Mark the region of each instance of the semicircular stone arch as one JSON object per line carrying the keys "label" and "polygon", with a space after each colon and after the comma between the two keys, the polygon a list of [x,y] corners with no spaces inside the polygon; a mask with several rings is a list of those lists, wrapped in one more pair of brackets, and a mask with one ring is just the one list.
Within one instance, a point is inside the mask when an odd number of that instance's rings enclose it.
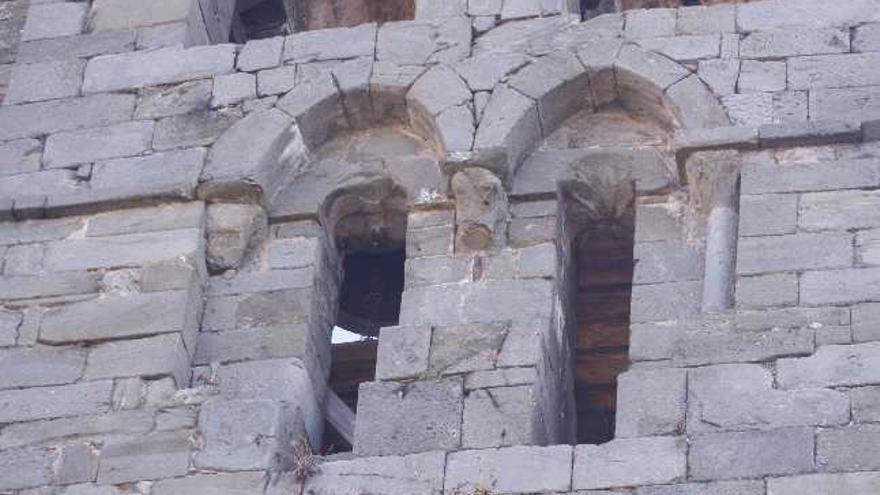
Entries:
{"label": "semicircular stone arch", "polygon": [[663,56],[615,38],[598,40],[580,44],[573,50],[558,50],[536,60],[513,75],[509,80],[495,87],[476,132],[473,154],[467,158],[479,165],[481,160],[509,182],[520,166],[541,141],[549,136],[569,117],[579,112],[594,112],[615,102],[633,113],[653,120],[669,133],[679,129],[694,129],[730,126],[730,121],[722,105],[708,87],[694,74],[685,67]]}

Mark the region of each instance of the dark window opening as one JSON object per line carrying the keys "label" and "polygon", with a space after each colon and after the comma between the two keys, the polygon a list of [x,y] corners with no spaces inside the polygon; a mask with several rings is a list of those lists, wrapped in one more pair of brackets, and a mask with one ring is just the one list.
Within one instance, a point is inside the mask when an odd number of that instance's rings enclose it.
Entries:
{"label": "dark window opening", "polygon": [[322,453],[330,454],[352,450],[351,437],[360,384],[375,380],[379,328],[398,325],[402,294],[404,289],[406,212],[406,199],[403,192],[393,187],[391,191],[380,191],[381,198],[344,195],[337,199],[328,215],[333,226],[336,247],[341,259],[342,278],[339,295],[336,325],[331,343],[331,367],[328,385],[334,396],[326,403],[327,409],[345,404],[351,424],[343,427],[348,437],[329,421],[335,418],[328,411]]}
{"label": "dark window opening", "polygon": [[415,15],[415,0],[294,0],[296,14],[295,23],[297,31],[342,27],[348,27],[372,22],[379,23],[413,19]]}
{"label": "dark window opening", "polygon": [[575,313],[576,327],[573,348],[575,409],[577,426],[576,435],[578,444],[600,444],[614,439],[618,375],[628,368],[630,309],[634,263],[633,257],[634,235],[632,221],[594,221],[576,236],[573,246],[577,277]]}
{"label": "dark window opening", "polygon": [[293,0],[238,0],[234,19],[231,26],[230,41],[240,43],[253,39],[258,39],[289,35],[294,32],[294,20],[295,12]]}

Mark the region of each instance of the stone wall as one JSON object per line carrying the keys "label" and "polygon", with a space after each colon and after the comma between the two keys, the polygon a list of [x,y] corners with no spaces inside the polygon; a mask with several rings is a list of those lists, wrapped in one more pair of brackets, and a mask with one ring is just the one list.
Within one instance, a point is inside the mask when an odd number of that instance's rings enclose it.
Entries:
{"label": "stone wall", "polygon": [[[581,22],[573,1],[417,1],[414,20],[304,32],[237,45],[208,43],[228,33],[230,5],[220,2],[96,0],[90,2],[30,2],[0,119],[0,492],[26,495],[227,493],[400,494],[628,493],[633,494],[873,494],[880,490],[880,241],[878,9],[877,1],[768,0],[746,4],[628,11]],[[399,326],[381,328],[376,379],[361,385],[353,454],[312,456],[319,446],[341,278],[334,211],[381,216],[391,207],[406,210],[406,277]],[[615,440],[599,445],[572,445],[572,229],[579,215],[613,217],[625,209],[635,211],[635,241],[628,370],[619,377]],[[385,203],[390,191],[405,193],[406,205]]]}

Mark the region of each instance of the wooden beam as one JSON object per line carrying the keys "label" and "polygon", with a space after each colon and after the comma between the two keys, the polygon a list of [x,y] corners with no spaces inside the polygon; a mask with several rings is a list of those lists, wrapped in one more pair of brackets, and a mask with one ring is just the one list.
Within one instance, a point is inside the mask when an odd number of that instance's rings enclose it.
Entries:
{"label": "wooden beam", "polygon": [[353,441],[355,421],[355,414],[339,397],[334,391],[328,389],[325,401],[325,415],[327,420],[337,433],[351,445],[353,445]]}

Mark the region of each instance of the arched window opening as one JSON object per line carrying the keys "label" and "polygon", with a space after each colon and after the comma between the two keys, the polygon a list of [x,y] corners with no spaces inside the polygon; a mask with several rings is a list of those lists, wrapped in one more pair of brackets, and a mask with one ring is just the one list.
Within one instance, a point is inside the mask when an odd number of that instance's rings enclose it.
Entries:
{"label": "arched window opening", "polygon": [[331,368],[328,386],[332,393],[326,404],[328,423],[325,428],[323,454],[351,451],[354,415],[357,411],[358,391],[361,383],[374,380],[375,376],[379,331],[381,327],[397,325],[404,284],[406,214],[406,196],[402,189],[392,185],[390,180],[383,179],[355,191],[346,192],[329,201],[328,217],[341,266],[342,276],[336,325],[331,342]]}

